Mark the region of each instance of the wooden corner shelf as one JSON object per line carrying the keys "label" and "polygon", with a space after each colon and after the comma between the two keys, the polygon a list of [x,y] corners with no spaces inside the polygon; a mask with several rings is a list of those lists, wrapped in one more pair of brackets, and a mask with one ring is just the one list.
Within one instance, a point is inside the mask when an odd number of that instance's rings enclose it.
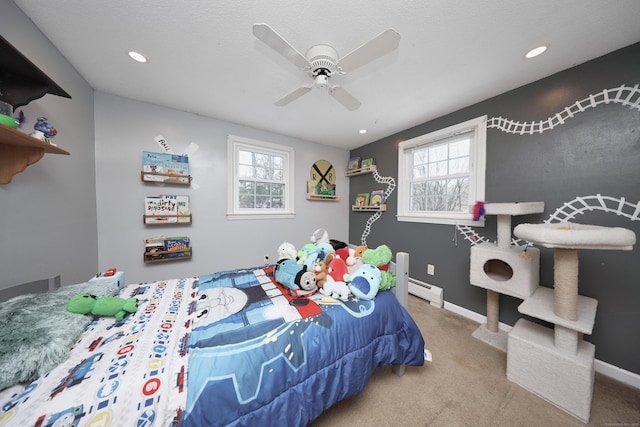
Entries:
{"label": "wooden corner shelf", "polygon": [[[184,250],[174,251],[168,251],[146,252],[144,254],[144,263],[156,263],[163,262],[176,261],[190,259],[192,256],[192,248],[190,247]],[[168,254],[175,255],[179,253],[183,255],[164,257]]]}
{"label": "wooden corner shelf", "polygon": [[369,211],[367,212],[374,211],[386,211],[387,207],[386,208],[386,204],[381,204],[383,205],[375,206],[371,205],[361,206],[352,205],[352,211]]}
{"label": "wooden corner shelf", "polygon": [[141,171],[141,180],[144,182],[149,182],[169,184],[187,185],[191,184],[192,179],[191,175],[181,175]]}
{"label": "wooden corner shelf", "polygon": [[308,193],[306,197],[307,200],[324,201],[338,201],[340,200],[340,196],[334,195],[328,195],[310,194]]}
{"label": "wooden corner shelf", "polygon": [[179,224],[191,224],[192,220],[192,215],[190,214],[183,215],[179,214],[173,215],[143,215],[143,223],[147,225],[164,225],[168,224],[172,225]]}
{"label": "wooden corner shelf", "polygon": [[377,169],[376,165],[370,165],[370,166],[363,168],[349,170],[345,171],[345,176],[349,177],[364,174],[368,174],[377,171]]}
{"label": "wooden corner shelf", "polygon": [[42,141],[16,129],[0,124],[0,184],[8,184],[14,175],[23,171],[30,165],[35,163],[41,159],[45,153],[69,155],[70,153],[54,145]]}

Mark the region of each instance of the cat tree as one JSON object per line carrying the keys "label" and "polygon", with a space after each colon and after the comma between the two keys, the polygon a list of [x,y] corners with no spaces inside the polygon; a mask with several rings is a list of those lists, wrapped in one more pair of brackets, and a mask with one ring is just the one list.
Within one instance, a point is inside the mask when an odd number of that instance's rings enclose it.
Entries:
{"label": "cat tree", "polygon": [[592,334],[598,300],[578,295],[578,250],[631,250],[635,242],[635,232],[623,228],[588,225],[566,222],[549,224],[521,224],[515,227],[514,233],[517,237],[554,250],[554,288],[540,287],[518,307],[520,313],[554,324],[553,329],[520,318],[508,335],[507,366],[507,378],[585,422],[589,420],[593,387],[595,346],[583,340],[583,334]]}
{"label": "cat tree", "polygon": [[503,351],[507,351],[507,333],[499,330],[499,293],[522,299],[529,297],[539,285],[539,249],[531,247],[517,247],[511,245],[511,217],[515,216],[542,213],[544,209],[544,202],[531,202],[521,203],[490,203],[484,204],[485,215],[497,215],[497,243],[486,242],[471,247],[470,272],[470,284],[487,289],[487,315],[486,324],[482,325],[471,335]]}

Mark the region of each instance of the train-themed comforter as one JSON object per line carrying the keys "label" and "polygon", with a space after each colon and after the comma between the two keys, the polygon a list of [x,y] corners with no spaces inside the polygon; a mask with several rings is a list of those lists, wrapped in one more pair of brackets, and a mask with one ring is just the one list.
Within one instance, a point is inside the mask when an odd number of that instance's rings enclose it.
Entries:
{"label": "train-themed comforter", "polygon": [[375,368],[387,365],[422,365],[424,341],[415,323],[389,291],[382,291],[372,300],[338,300],[318,294],[303,298],[291,296],[288,291],[273,280],[272,267],[221,272],[194,278],[153,282],[125,287],[119,296],[139,298],[139,311],[119,322],[112,318],[102,318],[93,322],[74,345],[67,361],[27,386],[8,389],[0,393],[0,425],[33,426],[128,426],[305,425],[337,401],[361,392]]}

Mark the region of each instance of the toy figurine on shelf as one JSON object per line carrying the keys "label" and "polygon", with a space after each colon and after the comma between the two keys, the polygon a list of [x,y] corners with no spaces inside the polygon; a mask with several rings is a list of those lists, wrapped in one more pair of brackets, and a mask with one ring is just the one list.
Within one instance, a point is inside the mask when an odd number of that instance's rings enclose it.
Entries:
{"label": "toy figurine on shelf", "polygon": [[53,137],[57,134],[57,130],[52,126],[54,125],[49,124],[46,117],[38,117],[35,125],[34,126],[34,132],[30,135],[50,144],[55,145],[48,139]]}

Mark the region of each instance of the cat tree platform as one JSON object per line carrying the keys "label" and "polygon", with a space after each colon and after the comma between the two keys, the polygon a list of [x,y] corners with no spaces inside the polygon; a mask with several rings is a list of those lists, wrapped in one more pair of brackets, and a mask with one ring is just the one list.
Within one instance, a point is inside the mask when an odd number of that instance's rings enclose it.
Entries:
{"label": "cat tree platform", "polygon": [[520,318],[508,335],[507,366],[507,378],[585,422],[589,421],[593,387],[595,346],[583,340],[583,334],[592,334],[598,300],[578,295],[578,250],[631,250],[635,242],[635,232],[623,228],[588,225],[565,222],[550,224],[521,224],[515,227],[514,233],[517,237],[554,250],[554,289],[539,287],[530,297],[525,299],[518,309],[522,313],[552,323],[553,329]]}
{"label": "cat tree platform", "polygon": [[499,293],[523,299],[531,295],[539,285],[539,248],[511,246],[511,217],[544,212],[544,202],[514,202],[512,203],[488,203],[484,205],[485,215],[497,215],[497,243],[491,243],[487,242],[472,246],[470,256],[470,284],[487,289],[487,319],[486,324],[482,324],[471,336],[503,351],[507,351],[507,336],[506,332],[499,330]]}

